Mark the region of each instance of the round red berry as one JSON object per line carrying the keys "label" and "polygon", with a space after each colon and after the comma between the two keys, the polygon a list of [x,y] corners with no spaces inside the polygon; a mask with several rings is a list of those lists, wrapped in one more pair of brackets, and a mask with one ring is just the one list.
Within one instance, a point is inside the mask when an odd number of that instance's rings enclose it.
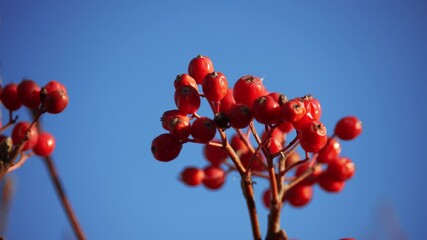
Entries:
{"label": "round red berry", "polygon": [[348,116],[339,120],[335,127],[335,131],[334,131],[336,136],[343,140],[351,140],[357,137],[362,131],[362,123],[357,117],[353,116]]}
{"label": "round red berry", "polygon": [[228,89],[228,83],[226,77],[220,72],[214,72],[212,73],[207,75],[204,80],[202,84],[202,86],[203,92],[207,100],[211,102],[217,102],[223,99],[227,93]]}
{"label": "round red berry", "polygon": [[252,113],[255,119],[256,120],[260,123],[265,124],[274,124],[278,122],[279,122],[281,110],[280,112],[280,105],[274,100],[272,96],[268,95],[264,96],[258,97],[254,102],[252,106]]}
{"label": "round red berry", "polygon": [[329,163],[327,170],[327,174],[334,179],[338,181],[344,181],[349,179],[354,175],[355,171],[355,166],[353,162],[349,158],[345,157],[340,157]]}
{"label": "round red berry", "polygon": [[300,99],[304,102],[304,105],[307,111],[307,115],[312,119],[315,120],[319,120],[322,112],[321,110],[321,106],[319,101],[311,95],[306,95]]}
{"label": "round red berry", "polygon": [[179,74],[174,81],[174,85],[175,89],[177,89],[182,86],[186,86],[186,85],[194,87],[197,91],[198,90],[198,86],[194,78],[187,74]]}
{"label": "round red berry", "polygon": [[203,153],[205,157],[212,165],[216,165],[217,166],[221,164],[226,160],[228,156],[227,152],[224,148],[207,144],[204,146]]}
{"label": "round red berry", "polygon": [[291,206],[296,207],[302,207],[308,204],[312,198],[313,196],[313,187],[309,185],[297,185],[293,187],[286,193],[285,198],[290,204]]}
{"label": "round red berry", "polygon": [[198,118],[192,123],[191,128],[191,134],[197,142],[204,143],[211,141],[215,136],[216,132],[216,127],[214,122],[212,119],[205,117],[202,117]]}
{"label": "round red berry", "polygon": [[179,111],[180,111],[186,114],[194,114],[199,108],[201,103],[200,98],[200,96],[197,90],[193,87],[186,85],[182,86],[180,86],[175,92],[174,97],[175,103]]}
{"label": "round red berry", "polygon": [[22,104],[19,98],[18,93],[18,85],[14,83],[9,83],[3,88],[1,98],[2,101],[4,106],[9,110],[12,111],[18,110],[21,106]]}
{"label": "round red berry", "polygon": [[163,162],[168,162],[176,158],[179,154],[182,148],[182,144],[178,139],[178,138],[171,134],[167,133],[158,136],[152,141],[151,150],[152,153],[155,158],[156,159]]}
{"label": "round red berry", "polygon": [[286,121],[279,123],[277,126],[277,128],[281,130],[284,134],[288,133],[294,129],[292,123]]}
{"label": "round red berry", "polygon": [[238,135],[236,134],[231,137],[230,144],[233,149],[236,153],[236,154],[240,156],[241,155],[249,151],[249,150],[243,139]]}
{"label": "round red berry", "polygon": [[44,87],[47,93],[58,90],[64,93],[64,94],[68,94],[67,91],[67,90],[63,84],[55,80],[51,80],[51,81],[47,83]]}
{"label": "round red berry", "polygon": [[337,159],[341,151],[341,145],[338,140],[337,140],[334,138],[329,138],[326,145],[318,152],[317,161],[321,163],[329,163]]}
{"label": "round red berry", "polygon": [[38,139],[36,144],[33,148],[33,152],[36,154],[40,156],[49,156],[53,151],[55,147],[55,138],[50,133],[46,132],[43,132],[38,134]]}
{"label": "round red berry", "polygon": [[167,127],[170,133],[178,138],[178,139],[183,140],[187,139],[191,132],[191,128],[190,119],[188,116],[180,114],[175,114],[177,115],[170,116],[167,121]]}
{"label": "round red berry", "polygon": [[233,90],[232,88],[228,88],[226,95],[221,99],[220,103],[220,107],[219,111],[224,113],[228,112],[229,109],[236,103],[233,96]]}
{"label": "round red berry", "polygon": [[274,92],[267,94],[272,97],[280,106],[284,104],[288,101],[287,96],[278,92]]}
{"label": "round red berry", "polygon": [[327,141],[327,135],[325,126],[320,122],[315,120],[312,120],[311,122],[305,125],[303,129],[300,130],[301,137],[300,138],[300,144],[303,149],[307,152],[317,152],[319,151],[326,145]]}
{"label": "round red berry", "polygon": [[[305,185],[312,185],[316,183],[319,177],[322,173],[322,169],[320,166],[316,166],[313,171],[307,178],[303,180],[300,184]],[[296,169],[295,176],[298,177],[302,175],[311,167],[310,164],[311,163],[305,163],[301,165]]]}
{"label": "round red berry", "polygon": [[32,148],[36,145],[38,138],[38,132],[36,127],[34,124],[30,129],[27,135],[27,131],[30,127],[30,123],[26,122],[18,122],[14,127],[11,134],[13,143],[15,145],[20,144],[27,138],[25,137],[28,136],[27,142],[23,145],[22,151],[24,151],[28,150]]}
{"label": "round red berry", "polygon": [[302,119],[303,117],[306,113],[306,109],[304,103],[299,99],[291,99],[280,107],[281,111],[281,120],[292,123],[296,122]]}
{"label": "round red berry", "polygon": [[190,76],[194,78],[197,83],[198,84],[202,84],[205,77],[209,74],[213,72],[214,72],[214,67],[212,62],[210,58],[206,56],[198,55],[198,56],[192,59],[189,64],[188,68],[188,72]]}
{"label": "round red berry", "polygon": [[239,128],[244,128],[248,126],[251,121],[252,121],[253,117],[252,113],[248,106],[241,104],[236,103],[236,104],[232,106],[226,114],[230,123],[231,127],[241,129]]}
{"label": "round red berry", "polygon": [[318,181],[319,186],[324,190],[328,192],[332,192],[333,193],[342,191],[345,185],[345,182],[343,181],[338,181],[334,179],[326,172],[324,172],[319,176]]}
{"label": "round red berry", "polygon": [[29,80],[24,80],[19,84],[17,89],[18,93],[18,96],[22,104],[27,107],[33,109],[37,108],[40,104],[41,101],[40,96],[40,87],[35,81],[27,79]]}
{"label": "round red berry", "polygon": [[53,90],[55,91],[48,92],[44,99],[44,107],[47,113],[57,114],[63,111],[66,107],[68,105],[69,99],[68,95],[63,91],[57,90]]}
{"label": "round red berry", "polygon": [[179,115],[180,116],[185,116],[187,115],[183,113],[178,110],[174,109],[175,110],[169,110],[164,112],[162,115],[160,119],[162,123],[162,126],[164,129],[169,131],[169,130],[170,124],[169,126],[170,119],[174,117]]}
{"label": "round red berry", "polygon": [[271,191],[270,189],[266,189],[263,193],[262,195],[262,199],[264,206],[268,209],[270,208],[271,202]]}
{"label": "round red berry", "polygon": [[181,173],[181,181],[185,184],[189,186],[197,186],[201,184],[202,183],[205,176],[205,174],[203,170],[195,167],[186,167]]}
{"label": "round red berry", "polygon": [[[253,159],[252,164],[250,168],[250,170],[260,172],[266,170],[265,166],[264,165],[262,156],[259,152]],[[240,158],[241,162],[245,168],[248,167],[249,164],[251,160],[254,155],[252,152],[248,151],[242,154],[241,154]]]}
{"label": "round red berry", "polygon": [[256,98],[266,95],[267,91],[265,88],[261,79],[257,77],[249,75],[242,77],[238,79],[233,88],[233,95],[236,102],[237,103],[245,104],[247,106],[252,107],[252,105]]}
{"label": "round red berry", "polygon": [[225,182],[226,178],[226,174],[224,170],[219,167],[215,166],[209,166],[204,169],[205,176],[203,180],[203,183],[205,187],[212,190],[216,190],[222,187]]}

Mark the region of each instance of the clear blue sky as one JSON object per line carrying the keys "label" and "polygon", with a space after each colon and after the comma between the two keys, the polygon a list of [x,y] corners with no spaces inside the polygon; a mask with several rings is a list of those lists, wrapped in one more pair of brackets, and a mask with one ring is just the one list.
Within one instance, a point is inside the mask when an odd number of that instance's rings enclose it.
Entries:
{"label": "clear blue sky", "polygon": [[[216,70],[223,72],[232,84],[244,74],[261,75],[268,90],[285,92],[290,98],[311,93],[321,101],[323,108],[322,120],[331,132],[336,120],[345,115],[357,115],[364,123],[364,133],[352,143],[343,143],[343,154],[353,159],[357,168],[356,174],[341,194],[326,194],[316,187],[314,199],[308,207],[301,209],[284,208],[282,215],[283,226],[291,237],[301,239],[336,239],[347,236],[363,239],[393,239],[393,233],[401,229],[409,239],[427,239],[423,223],[427,216],[427,188],[424,183],[427,164],[423,151],[427,146],[425,135],[427,64],[427,1],[244,1],[113,1],[44,1],[0,0],[0,72],[4,83],[18,82],[25,76],[43,84],[52,79],[62,81],[68,88],[71,103],[63,114],[44,117],[45,128],[57,137],[57,148],[53,155],[74,208],[89,239],[250,239],[251,235],[247,211],[240,189],[237,175],[230,176],[223,189],[215,193],[202,188],[189,189],[176,180],[183,166],[192,165],[203,167],[206,163],[200,154],[201,147],[187,144],[178,159],[168,164],[155,161],[150,152],[151,139],[163,132],[159,120],[163,111],[174,108],[172,82],[177,74],[186,72],[188,61],[199,53],[209,56],[213,60]],[[40,159],[32,158],[13,175],[16,186],[6,237],[10,239],[72,239],[73,234],[54,192],[45,168]],[[267,211],[259,206],[262,232],[266,230]],[[260,180],[255,189],[258,199],[266,185]],[[20,111],[21,119],[27,118],[25,111]]]}

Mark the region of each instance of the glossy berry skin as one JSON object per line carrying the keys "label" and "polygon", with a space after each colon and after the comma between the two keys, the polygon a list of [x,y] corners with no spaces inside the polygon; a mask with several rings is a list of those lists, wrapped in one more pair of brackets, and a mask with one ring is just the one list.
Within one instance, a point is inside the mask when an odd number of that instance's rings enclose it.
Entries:
{"label": "glossy berry skin", "polygon": [[169,110],[164,112],[161,117],[160,120],[162,122],[162,126],[164,129],[169,131],[170,126],[169,124],[170,120],[176,116],[185,116],[187,115],[183,113],[176,109],[172,109],[174,110]]}
{"label": "glossy berry skin", "polygon": [[22,104],[27,107],[31,109],[35,109],[35,108],[39,107],[40,103],[41,103],[40,94],[40,88],[38,84],[35,81],[31,80],[23,80],[18,86],[17,90],[18,92],[18,96]]}
{"label": "glossy berry skin", "polygon": [[321,188],[327,192],[336,193],[342,191],[345,185],[345,182],[343,181],[338,181],[334,179],[326,172],[323,172],[318,179],[318,183]]}
{"label": "glossy berry skin", "polygon": [[219,167],[215,166],[209,166],[204,169],[205,176],[203,180],[203,183],[205,187],[212,190],[216,190],[222,187],[225,182],[226,178],[226,174],[224,170]]}
{"label": "glossy berry skin", "polygon": [[229,109],[236,103],[233,96],[233,90],[232,88],[228,88],[226,95],[221,99],[220,103],[220,107],[219,111],[224,113],[228,112]]}
{"label": "glossy berry skin", "polygon": [[67,106],[69,102],[69,100],[68,96],[64,91],[56,90],[54,91],[48,92],[44,99],[44,108],[48,113],[55,114],[61,113]]}
{"label": "glossy berry skin", "polygon": [[227,159],[228,155],[226,150],[220,147],[207,144],[204,146],[203,153],[205,158],[213,165],[217,166],[223,163]]}
{"label": "glossy berry skin", "polygon": [[303,149],[307,152],[317,152],[319,151],[326,145],[327,141],[327,135],[325,126],[320,122],[315,120],[312,120],[311,122],[305,125],[303,129],[299,130],[299,132],[301,135],[300,140],[300,144]]}
{"label": "glossy berry skin", "polygon": [[251,108],[253,103],[258,97],[266,95],[267,91],[265,88],[261,79],[257,77],[249,75],[242,77],[238,79],[233,88],[233,95],[236,102],[237,103],[245,104],[247,106]]}
{"label": "glossy berry skin", "polygon": [[239,129],[242,128],[246,128],[249,124],[253,118],[252,112],[251,111],[247,105],[241,104],[236,103],[236,104],[232,106],[226,114],[229,120],[231,127]]}
{"label": "glossy berry skin", "polygon": [[278,122],[279,122],[280,118],[281,111],[279,103],[276,102],[273,97],[269,95],[265,95],[265,96],[258,97],[254,102],[252,106],[252,113],[255,119],[256,120],[260,123],[265,124],[274,124]]}
{"label": "glossy berry skin", "polygon": [[197,83],[198,84],[202,84],[205,77],[209,74],[214,72],[214,67],[212,62],[210,58],[206,56],[198,55],[198,56],[192,59],[189,64],[188,68],[188,72],[190,76],[194,78]]}
{"label": "glossy berry skin", "polygon": [[38,134],[38,139],[36,144],[33,148],[33,151],[36,155],[45,157],[51,155],[54,149],[56,144],[55,139],[52,134],[45,132],[43,132]]}
{"label": "glossy berry skin", "polygon": [[[12,131],[11,137],[14,145],[20,144],[25,139],[27,130],[28,130],[30,126],[30,122],[18,122],[14,127]],[[36,145],[38,138],[38,132],[35,126],[36,125],[33,125],[30,130],[28,135],[28,139],[27,141],[24,145],[22,149],[23,152],[32,148]]]}
{"label": "glossy berry skin", "polygon": [[195,167],[186,167],[181,173],[181,181],[188,186],[192,186],[191,187],[200,185],[202,183],[205,176],[205,174],[203,170]]}
{"label": "glossy berry skin", "polygon": [[357,117],[353,116],[348,116],[339,120],[335,127],[334,131],[336,136],[341,139],[344,140],[351,140],[355,138],[361,134],[362,130],[362,123]]}
{"label": "glossy berry skin", "polygon": [[309,185],[296,185],[287,192],[285,197],[286,201],[288,201],[291,206],[296,207],[302,207],[308,204],[311,200],[313,196],[313,187]]}
{"label": "glossy berry skin", "polygon": [[284,121],[292,123],[296,122],[303,118],[306,113],[306,109],[304,103],[299,99],[291,99],[280,107],[281,113],[280,117],[282,121]]}
{"label": "glossy berry skin", "polygon": [[325,147],[321,149],[318,153],[317,160],[317,162],[322,163],[329,163],[333,161],[338,158],[340,153],[341,153],[341,145],[337,139],[333,138],[329,138]]}
{"label": "glossy berry skin", "polygon": [[315,120],[319,120],[322,112],[320,102],[315,98],[311,95],[305,95],[305,96],[301,98],[307,111],[307,115],[312,119]]}
{"label": "glossy berry skin", "polygon": [[267,94],[272,97],[280,106],[286,103],[288,100],[286,96],[287,95],[282,94],[278,92],[274,92]]}
{"label": "glossy berry skin", "polygon": [[18,110],[22,105],[18,95],[18,85],[14,83],[9,83],[3,88],[1,98],[3,104],[8,110],[13,111]]}
{"label": "glossy berry skin", "polygon": [[284,121],[280,123],[277,126],[278,130],[279,129],[285,134],[290,132],[294,129],[292,123]]}
{"label": "glossy berry skin", "polygon": [[212,119],[205,117],[200,117],[202,118],[198,118],[192,123],[191,128],[191,134],[196,141],[202,143],[206,143],[210,141],[214,138],[216,133],[216,129],[214,121]]}
{"label": "glossy berry skin", "polygon": [[64,94],[68,94],[67,91],[67,90],[63,84],[55,80],[51,80],[44,86],[44,90],[45,89],[47,93],[57,90],[58,90],[64,93]]}
{"label": "glossy berry skin", "polygon": [[180,86],[175,92],[174,97],[175,103],[179,111],[186,114],[194,114],[199,108],[201,103],[200,96],[197,90],[194,88],[190,86]]}
{"label": "glossy berry skin", "polygon": [[180,140],[186,140],[189,136],[191,132],[191,125],[189,117],[185,115],[177,114],[168,118],[167,127],[170,133],[175,136]]}
{"label": "glossy berry skin", "polygon": [[174,84],[175,90],[182,86],[191,86],[198,90],[198,86],[194,78],[187,74],[179,74],[174,81]]}
{"label": "glossy berry skin", "polygon": [[176,158],[179,154],[182,148],[182,144],[178,139],[178,138],[169,133],[165,133],[158,136],[154,139],[153,139],[151,147],[151,151],[156,159],[163,162],[168,162]]}
{"label": "glossy berry skin", "polygon": [[329,164],[327,169],[326,171],[329,176],[335,180],[340,181],[345,181],[349,179],[354,175],[355,171],[355,166],[353,162],[349,158],[345,157],[341,157],[336,159]]}
{"label": "glossy berry skin", "polygon": [[214,72],[212,73],[207,75],[203,81],[202,85],[202,89],[205,96],[208,101],[213,102],[218,102],[224,98],[227,93],[228,89],[228,82],[225,76],[220,72]]}

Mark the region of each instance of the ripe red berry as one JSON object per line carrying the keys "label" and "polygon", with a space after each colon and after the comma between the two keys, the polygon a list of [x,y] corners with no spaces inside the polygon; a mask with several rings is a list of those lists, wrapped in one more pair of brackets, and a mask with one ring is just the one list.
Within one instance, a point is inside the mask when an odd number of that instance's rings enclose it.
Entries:
{"label": "ripe red berry", "polygon": [[334,138],[329,138],[326,145],[318,152],[317,161],[320,163],[329,163],[335,160],[339,155],[341,151],[341,144]]}
{"label": "ripe red berry", "polygon": [[286,121],[279,123],[277,126],[277,128],[281,130],[284,134],[289,133],[292,129],[293,131],[293,127],[292,123]]}
{"label": "ripe red berry", "polygon": [[[30,126],[30,123],[26,122],[18,122],[14,127],[11,134],[13,143],[15,145],[22,143],[26,138],[26,133]],[[28,150],[32,148],[36,145],[38,138],[38,133],[37,129],[34,124],[30,129],[28,134],[28,138],[27,142],[23,145],[22,151],[24,151]]]}
{"label": "ripe red berry", "polygon": [[254,117],[259,123],[266,124],[274,124],[278,122],[279,122],[280,116],[280,112],[281,114],[279,103],[278,103],[274,100],[272,96],[268,95],[263,96],[259,97],[253,102],[252,109],[252,113]]}
{"label": "ripe red berry", "polygon": [[288,167],[299,161],[301,158],[297,151],[293,151],[291,152],[286,156],[286,160],[285,161],[286,167]]}
{"label": "ripe red berry", "polygon": [[[250,168],[253,172],[254,171],[260,172],[266,170],[265,166],[264,165],[262,156],[259,152],[254,158],[254,159]],[[241,154],[240,158],[241,162],[245,168],[248,167],[248,166],[253,155],[253,153],[249,151],[245,152],[246,153]]]}
{"label": "ripe red berry", "polygon": [[151,147],[151,151],[156,159],[163,162],[168,162],[176,158],[179,154],[182,148],[182,144],[178,139],[178,138],[169,133],[165,133],[158,136],[154,139],[153,139]]}
{"label": "ripe red berry", "polygon": [[51,81],[47,83],[44,87],[44,88],[46,91],[46,93],[52,92],[53,91],[58,90],[62,92],[67,95],[67,90],[63,84],[55,80],[51,80]]}
{"label": "ripe red berry", "polygon": [[296,207],[302,207],[308,204],[312,198],[313,196],[313,187],[309,185],[296,185],[287,192],[285,198],[290,204],[291,206]]}
{"label": "ripe red berry", "polygon": [[335,135],[341,139],[344,140],[351,140],[357,137],[362,131],[362,123],[357,117],[353,116],[348,116],[339,120],[335,127]]}
{"label": "ripe red berry", "polygon": [[232,106],[226,114],[229,120],[231,127],[241,129],[239,128],[244,128],[248,126],[251,121],[253,117],[251,110],[245,105],[236,103],[236,104]]}
{"label": "ripe red berry", "polygon": [[249,150],[245,143],[244,144],[244,140],[241,139],[239,135],[236,134],[231,137],[230,144],[233,149],[236,153],[236,154],[240,156],[241,155],[249,151]]}
{"label": "ripe red berry", "polygon": [[230,87],[227,91],[226,95],[221,99],[220,103],[220,107],[219,111],[224,113],[228,112],[229,109],[236,103],[233,96],[233,89],[231,88]]}
{"label": "ripe red berry", "polygon": [[305,125],[303,129],[300,130],[301,137],[300,138],[300,144],[303,149],[307,152],[317,152],[321,150],[326,144],[327,140],[326,129],[324,125],[320,122],[315,120],[312,120],[311,122]]}
{"label": "ripe red berry", "polygon": [[267,94],[272,97],[280,106],[284,104],[288,101],[287,96],[278,92],[274,92]]}
{"label": "ripe red berry", "polygon": [[237,103],[245,104],[246,106],[251,107],[256,98],[266,95],[267,91],[265,88],[261,79],[257,77],[248,75],[242,77],[238,79],[233,88],[233,95],[236,102]]}
{"label": "ripe red berry", "polygon": [[175,114],[177,115],[170,116],[167,121],[167,127],[170,133],[175,136],[180,140],[184,140],[187,139],[191,132],[191,128],[190,119],[188,116],[180,114]]}
{"label": "ripe red berry", "polygon": [[40,99],[40,88],[36,82],[32,80],[23,80],[18,86],[17,90],[18,92],[18,96],[22,104],[27,107],[33,109],[37,108],[40,104],[41,100]]}
{"label": "ripe red berry", "polygon": [[211,102],[219,102],[227,94],[228,88],[228,83],[226,77],[220,72],[214,72],[212,73],[207,75],[203,81],[202,86],[203,92],[207,100]]}
{"label": "ripe red berry", "polygon": [[47,113],[57,114],[61,112],[65,109],[68,104],[69,100],[68,96],[64,91],[56,90],[54,91],[48,92],[44,100],[44,107]]}
{"label": "ripe red berry", "polygon": [[325,191],[334,193],[342,191],[345,185],[345,182],[343,181],[338,181],[334,179],[326,172],[324,172],[319,176],[318,181],[319,186]]}
{"label": "ripe red berry", "polygon": [[196,141],[201,143],[205,143],[210,141],[215,137],[216,131],[216,127],[214,122],[212,119],[205,117],[200,117],[202,118],[198,118],[192,123],[191,128],[191,134]]}
{"label": "ripe red berry", "polygon": [[186,86],[186,85],[194,87],[197,91],[198,90],[198,86],[194,78],[187,74],[179,74],[174,81],[174,84],[175,90],[182,86]]}
{"label": "ripe red berry", "polygon": [[[311,174],[304,180],[299,184],[306,185],[312,185],[316,183],[319,177],[322,173],[322,169],[320,166],[316,166]],[[296,169],[295,176],[298,177],[302,175],[311,167],[309,162],[301,165]]]}
{"label": "ripe red berry", "polygon": [[4,106],[9,110],[12,111],[14,111],[20,108],[22,104],[19,98],[18,93],[18,88],[17,84],[13,83],[9,83],[3,88],[1,98],[2,101]]}
{"label": "ripe red berry", "polygon": [[219,167],[215,166],[209,166],[204,169],[205,176],[203,180],[203,183],[205,187],[212,190],[216,190],[222,187],[225,182],[226,178],[226,174],[224,170]]}
{"label": "ripe red berry", "polygon": [[164,129],[169,131],[169,130],[170,124],[169,126],[170,119],[178,115],[181,116],[186,116],[186,115],[178,110],[174,109],[175,110],[171,110],[165,111],[160,119],[162,123],[162,126]]}
{"label": "ripe red berry", "polygon": [[193,87],[186,85],[185,85],[176,89],[174,96],[175,103],[177,107],[182,113],[189,114],[193,114],[199,109],[201,101],[200,100],[200,96],[197,90]]}
{"label": "ripe red berry", "polygon": [[198,55],[198,56],[192,59],[189,64],[188,68],[188,72],[190,76],[194,78],[197,83],[198,84],[202,84],[205,77],[209,74],[213,72],[214,72],[214,67],[212,62],[210,58],[206,56]]}
{"label": "ripe red berry", "polygon": [[306,109],[304,103],[299,99],[291,99],[280,107],[281,111],[281,119],[284,121],[292,123],[296,122],[302,119],[303,117],[306,113]]}
{"label": "ripe red berry", "polygon": [[44,132],[38,134],[38,139],[36,144],[33,148],[33,152],[38,155],[41,156],[49,156],[53,151],[55,147],[55,141],[54,137],[50,133]]}
{"label": "ripe red berry", "polygon": [[329,176],[334,179],[338,181],[344,181],[349,179],[354,175],[355,171],[355,166],[354,164],[349,158],[345,157],[340,157],[329,163],[328,167],[326,171]]}
{"label": "ripe red berry", "polygon": [[306,95],[300,99],[304,102],[304,105],[307,111],[307,115],[312,119],[315,120],[319,120],[322,112],[321,110],[321,106],[319,101],[311,95]]}
{"label": "ripe red berry", "polygon": [[220,147],[207,144],[204,146],[203,153],[205,157],[212,165],[216,165],[217,166],[221,164],[227,159],[228,155],[226,150]]}
{"label": "ripe red berry", "polygon": [[186,167],[181,173],[181,181],[185,184],[189,186],[197,186],[201,184],[205,176],[205,174],[203,170],[195,167]]}

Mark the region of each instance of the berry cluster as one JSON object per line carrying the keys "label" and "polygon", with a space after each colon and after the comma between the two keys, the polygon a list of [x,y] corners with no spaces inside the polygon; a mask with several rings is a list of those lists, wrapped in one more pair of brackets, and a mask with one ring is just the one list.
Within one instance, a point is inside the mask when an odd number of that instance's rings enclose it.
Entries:
{"label": "berry cluster", "polygon": [[[176,108],[164,112],[161,118],[162,127],[168,132],[158,136],[152,141],[151,150],[155,159],[166,163],[177,158],[184,144],[189,143],[204,144],[203,154],[209,165],[203,168],[191,166],[184,169],[181,173],[181,181],[188,186],[204,185],[207,189],[218,189],[222,187],[229,173],[234,171],[240,173],[242,184],[242,190],[247,201],[252,224],[254,239],[260,239],[260,235],[253,194],[252,177],[268,179],[270,188],[263,193],[263,204],[270,209],[270,217],[267,239],[286,239],[285,232],[274,227],[279,221],[280,211],[285,201],[294,206],[304,206],[311,200],[313,193],[312,187],[316,182],[327,192],[337,192],[343,189],[345,181],[353,176],[355,168],[353,163],[349,158],[340,156],[341,148],[339,140],[350,140],[356,138],[362,131],[361,122],[354,116],[345,117],[336,124],[334,134],[328,137],[326,128],[320,119],[322,110],[319,100],[310,95],[290,99],[282,93],[267,91],[262,78],[250,75],[239,78],[230,89],[226,75],[215,70],[212,62],[208,57],[199,55],[190,61],[187,73],[178,75],[174,82],[175,92],[174,97]],[[197,113],[204,97],[212,110],[212,116],[201,116]],[[258,134],[257,127],[262,126],[262,133]],[[304,152],[304,157],[300,158],[298,150]],[[288,141],[286,137],[294,135],[293,140]],[[227,136],[230,130],[232,135]]]}
{"label": "berry cluster", "polygon": [[[41,156],[49,156],[53,151],[55,147],[55,140],[52,134],[45,132],[39,132],[36,125],[42,114],[46,113],[57,114],[63,111],[68,104],[69,100],[66,89],[63,84],[55,80],[48,82],[45,86],[41,87],[34,81],[29,79],[24,79],[19,84],[11,83],[7,84],[2,88],[0,85],[0,99],[3,105],[9,112],[9,122],[5,125],[1,127],[0,144],[1,165],[0,174],[0,178],[5,174],[12,171],[21,166],[26,159],[34,154]],[[24,121],[17,122],[19,116],[13,117],[13,112],[19,110],[22,105],[28,108],[34,114],[34,118],[32,122]],[[13,127],[11,137],[7,137],[4,133],[9,127]],[[20,158],[16,163],[15,161],[20,154]]]}

